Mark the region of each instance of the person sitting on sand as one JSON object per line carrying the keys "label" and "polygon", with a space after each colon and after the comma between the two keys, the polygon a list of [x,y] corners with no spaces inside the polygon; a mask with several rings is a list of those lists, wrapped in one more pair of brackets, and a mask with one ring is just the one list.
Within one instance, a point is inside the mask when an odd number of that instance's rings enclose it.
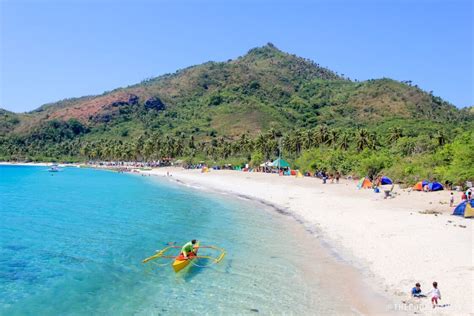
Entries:
{"label": "person sitting on sand", "polygon": [[411,293],[412,297],[416,297],[420,298],[421,297],[425,297],[424,293],[423,295],[422,292],[420,283],[416,283],[415,286],[414,288],[413,286]]}
{"label": "person sitting on sand", "polygon": [[181,250],[181,254],[182,253],[184,258],[187,259],[190,254],[196,255],[195,249],[198,247],[196,246],[197,240],[193,239],[194,240],[190,241],[183,246]]}
{"label": "person sitting on sand", "polygon": [[433,282],[433,287],[427,294],[426,292],[426,296],[431,296],[432,307],[435,308],[438,303],[438,299],[441,300],[441,294],[438,288],[438,286],[437,282]]}

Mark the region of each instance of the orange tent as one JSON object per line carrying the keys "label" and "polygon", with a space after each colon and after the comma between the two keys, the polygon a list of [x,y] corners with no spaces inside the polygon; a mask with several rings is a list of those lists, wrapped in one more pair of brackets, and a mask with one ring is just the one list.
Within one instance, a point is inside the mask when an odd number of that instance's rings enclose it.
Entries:
{"label": "orange tent", "polygon": [[413,190],[419,191],[423,191],[423,187],[429,183],[426,181],[421,181],[417,183],[413,186]]}
{"label": "orange tent", "polygon": [[357,186],[360,190],[360,188],[368,189],[372,188],[373,184],[372,183],[368,178],[365,178],[360,180]]}

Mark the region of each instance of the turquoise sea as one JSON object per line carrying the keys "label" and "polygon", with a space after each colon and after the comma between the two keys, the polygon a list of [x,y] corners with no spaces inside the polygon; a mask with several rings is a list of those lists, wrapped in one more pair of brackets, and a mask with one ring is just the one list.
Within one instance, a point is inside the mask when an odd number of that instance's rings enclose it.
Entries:
{"label": "turquoise sea", "polygon": [[[296,221],[259,204],[181,186],[161,178],[77,168],[64,168],[61,172],[51,173],[44,167],[0,166],[0,315],[103,315],[260,314],[324,314],[350,311],[325,288],[321,288],[317,275],[324,275],[324,263],[306,250],[314,241]],[[227,255],[221,263],[204,269],[195,266],[176,274],[169,265],[159,267],[144,265],[140,261],[172,242],[183,243],[196,237],[205,245],[216,245],[226,249]],[[312,275],[308,275],[308,261]]]}

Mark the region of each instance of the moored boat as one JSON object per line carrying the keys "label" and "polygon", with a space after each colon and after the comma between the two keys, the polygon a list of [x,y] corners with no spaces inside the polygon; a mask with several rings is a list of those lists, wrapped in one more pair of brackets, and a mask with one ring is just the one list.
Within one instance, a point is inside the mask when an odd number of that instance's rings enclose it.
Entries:
{"label": "moored boat", "polygon": [[54,164],[47,170],[50,172],[59,172],[60,170],[58,165]]}

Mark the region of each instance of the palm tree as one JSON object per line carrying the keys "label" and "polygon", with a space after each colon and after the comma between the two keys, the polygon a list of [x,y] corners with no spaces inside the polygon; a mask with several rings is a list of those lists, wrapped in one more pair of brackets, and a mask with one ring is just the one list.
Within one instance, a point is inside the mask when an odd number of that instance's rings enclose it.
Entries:
{"label": "palm tree", "polygon": [[345,133],[342,133],[339,139],[339,148],[340,148],[344,150],[348,150],[350,146],[351,140],[351,135],[347,132],[343,132]]}
{"label": "palm tree", "polygon": [[255,145],[257,150],[258,150],[263,154],[265,154],[266,150],[267,140],[264,134],[260,133],[257,137],[255,141]]}
{"label": "palm tree", "polygon": [[314,147],[314,143],[313,134],[312,130],[309,129],[303,132],[303,145],[305,149],[309,149],[313,147]]}
{"label": "palm tree", "polygon": [[369,142],[370,142],[369,138],[369,134],[367,130],[368,129],[363,128],[362,129],[358,129],[356,133],[356,147],[358,151],[361,151],[365,148],[369,146]]}
{"label": "palm tree", "polygon": [[289,153],[293,152],[292,143],[292,138],[290,134],[285,134],[282,138],[281,143],[282,141],[282,148],[285,152]]}
{"label": "palm tree", "polygon": [[298,154],[296,155],[300,154],[304,144],[304,140],[305,138],[303,133],[301,130],[297,130],[294,134],[293,139],[295,153]]}
{"label": "palm tree", "polygon": [[143,154],[146,161],[149,161],[153,154],[154,150],[154,142],[152,138],[150,137],[151,138],[147,138],[143,146]]}
{"label": "palm tree", "polygon": [[318,125],[316,129],[316,135],[315,133],[316,139],[317,145],[326,143],[326,142],[328,138],[328,129],[326,125]]}
{"label": "palm tree", "polygon": [[337,142],[339,137],[339,131],[335,129],[331,129],[328,134],[327,141],[325,142],[329,145],[336,145]]}
{"label": "palm tree", "polygon": [[374,132],[370,132],[368,136],[369,142],[369,148],[372,149],[378,149],[376,148],[380,146],[380,144],[378,140],[377,134]]}

